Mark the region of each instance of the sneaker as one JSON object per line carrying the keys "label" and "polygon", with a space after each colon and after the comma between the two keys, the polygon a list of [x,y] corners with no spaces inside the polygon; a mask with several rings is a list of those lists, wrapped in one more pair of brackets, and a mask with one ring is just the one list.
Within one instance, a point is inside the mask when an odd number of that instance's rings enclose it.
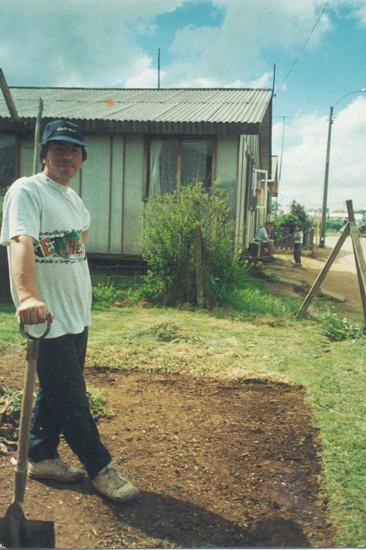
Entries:
{"label": "sneaker", "polygon": [[102,469],[92,481],[94,487],[105,496],[117,502],[122,502],[137,496],[139,494],[139,490],[130,482],[125,478],[121,474],[116,468],[113,462],[110,462],[106,467]]}
{"label": "sneaker", "polygon": [[38,462],[33,462],[29,461],[28,466],[28,476],[35,479],[39,478],[50,479],[66,483],[74,482],[80,480],[85,474],[83,470],[81,469],[67,464],[58,457],[57,458],[49,459]]}

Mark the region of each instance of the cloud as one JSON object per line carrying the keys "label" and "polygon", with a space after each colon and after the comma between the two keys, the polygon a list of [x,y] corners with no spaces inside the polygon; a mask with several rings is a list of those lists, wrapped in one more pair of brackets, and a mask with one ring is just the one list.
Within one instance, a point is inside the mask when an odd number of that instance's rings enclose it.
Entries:
{"label": "cloud", "polygon": [[[312,113],[297,119],[287,120],[285,127],[285,148],[282,160],[282,174],[279,191],[279,202],[284,206],[288,206],[293,199],[309,208],[317,208],[322,206],[329,116],[318,117],[316,113]],[[366,130],[366,99],[362,96],[358,96],[352,103],[342,110],[335,111],[334,122],[332,126],[329,177],[328,206],[345,203],[346,200],[353,200],[355,209],[366,209],[366,187],[365,183],[366,163],[366,158],[364,154],[364,145]],[[282,134],[283,128],[282,121],[274,124],[273,133],[274,150],[281,151]]]}
{"label": "cloud", "polygon": [[[182,8],[197,7],[202,3],[198,0],[89,0],[63,0],[62,4],[45,0],[1,2],[0,41],[1,64],[10,85],[109,87],[117,83],[121,86],[131,85],[135,82],[145,86],[155,86],[155,81],[149,69],[153,63],[153,58],[139,46],[139,35],[144,34],[152,38],[160,32],[156,17],[166,15]],[[165,73],[162,77],[162,85],[175,87],[184,86],[227,86],[231,83],[271,82],[265,75],[270,72],[280,50],[291,56],[297,55],[324,6],[324,0],[239,0],[211,0],[212,8],[210,14],[219,13],[220,17],[208,17],[204,26],[191,24],[177,30],[173,41],[169,47],[169,65],[164,67]],[[362,21],[366,22],[366,10],[363,0],[332,0],[308,44],[308,48],[316,48],[334,27],[330,17],[342,6],[347,6],[350,14]]]}

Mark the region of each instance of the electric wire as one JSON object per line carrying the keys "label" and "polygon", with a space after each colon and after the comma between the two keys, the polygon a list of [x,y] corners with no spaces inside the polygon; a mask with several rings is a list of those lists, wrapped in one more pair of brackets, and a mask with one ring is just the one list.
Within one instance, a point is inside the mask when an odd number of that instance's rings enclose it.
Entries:
{"label": "electric wire", "polygon": [[301,50],[291,68],[284,80],[274,95],[276,97],[277,94],[281,89],[293,70],[295,66],[311,37],[323,14],[328,5],[330,0],[327,0],[327,1],[320,14],[317,20],[303,46]]}

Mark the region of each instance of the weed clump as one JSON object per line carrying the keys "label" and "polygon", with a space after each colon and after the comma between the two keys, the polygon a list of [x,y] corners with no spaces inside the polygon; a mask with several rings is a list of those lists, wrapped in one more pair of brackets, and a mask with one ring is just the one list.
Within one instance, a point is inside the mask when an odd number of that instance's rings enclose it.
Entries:
{"label": "weed clump", "polygon": [[96,421],[103,417],[106,418],[112,418],[114,415],[113,411],[107,406],[106,401],[104,397],[99,389],[94,387],[87,387],[87,393],[89,400],[90,412],[95,421]]}
{"label": "weed clump", "polygon": [[323,334],[331,341],[341,341],[347,339],[360,339],[366,335],[366,326],[346,318],[340,318],[335,314],[324,316],[321,320],[321,329]]}

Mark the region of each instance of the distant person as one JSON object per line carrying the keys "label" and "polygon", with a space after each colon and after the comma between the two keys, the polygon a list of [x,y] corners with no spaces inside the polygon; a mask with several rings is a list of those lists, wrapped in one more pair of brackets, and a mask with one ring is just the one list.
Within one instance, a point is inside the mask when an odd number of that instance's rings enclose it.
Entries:
{"label": "distant person", "polygon": [[255,211],[257,207],[259,198],[261,194],[261,193],[260,189],[256,189],[255,194],[252,198],[251,202],[250,209]]}
{"label": "distant person", "polygon": [[297,265],[302,268],[301,258],[301,254],[303,239],[303,233],[299,225],[295,225],[293,234],[294,244],[294,257],[296,265]]}
{"label": "distant person", "polygon": [[260,227],[255,234],[255,240],[261,242],[261,247],[263,248],[267,248],[268,250],[269,255],[272,260],[275,260],[274,253],[274,242],[273,240],[269,238],[271,234],[271,224],[270,222],[266,222],[264,226]]}

